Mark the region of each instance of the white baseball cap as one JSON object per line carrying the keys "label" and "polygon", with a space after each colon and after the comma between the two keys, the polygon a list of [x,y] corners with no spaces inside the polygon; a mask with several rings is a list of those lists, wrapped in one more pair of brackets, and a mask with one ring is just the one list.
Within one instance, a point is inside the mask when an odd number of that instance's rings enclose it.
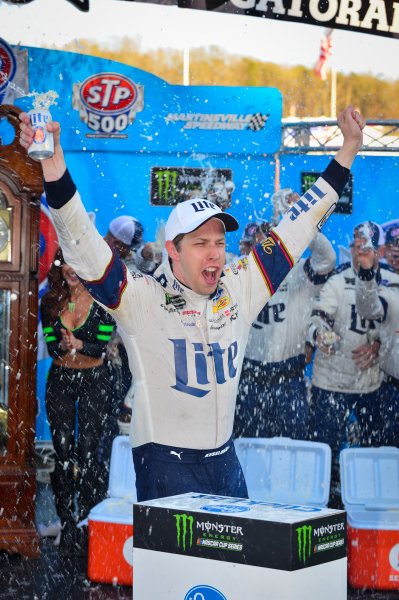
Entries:
{"label": "white baseball cap", "polygon": [[112,235],[119,240],[125,244],[131,246],[135,233],[136,229],[136,219],[130,216],[119,216],[112,220],[109,225],[109,230]]}
{"label": "white baseball cap", "polygon": [[211,218],[217,218],[224,223],[226,231],[234,231],[238,229],[239,225],[236,219],[229,214],[222,211],[219,206],[203,198],[195,198],[179,203],[172,211],[165,226],[165,241],[172,240],[178,235],[192,232],[205,222]]}

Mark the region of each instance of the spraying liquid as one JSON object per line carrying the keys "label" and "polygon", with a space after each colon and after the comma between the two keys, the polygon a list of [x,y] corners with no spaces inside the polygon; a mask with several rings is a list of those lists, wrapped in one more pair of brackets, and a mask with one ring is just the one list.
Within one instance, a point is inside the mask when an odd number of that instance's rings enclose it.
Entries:
{"label": "spraying liquid", "polygon": [[152,243],[153,256],[153,260],[157,263],[161,262],[162,258],[163,251],[165,243],[165,222],[161,221],[157,229],[155,242]]}
{"label": "spraying liquid", "polygon": [[25,96],[25,91],[17,85],[11,81],[7,81],[7,76],[3,73],[0,72],[0,85],[4,85],[6,83],[9,88],[14,90],[16,92],[21,96]]}
{"label": "spraying liquid", "polygon": [[361,248],[361,249],[366,251],[371,250],[373,250],[373,246],[372,241],[373,233],[371,229],[367,223],[365,223],[360,227],[358,228],[357,233],[359,237],[366,240],[364,244]]}
{"label": "spraying liquid", "polygon": [[34,98],[33,107],[28,113],[31,121],[31,125],[35,133],[33,141],[28,150],[28,155],[35,160],[41,160],[51,158],[54,154],[54,145],[53,134],[47,131],[47,123],[53,120],[48,109],[51,105],[56,104],[57,92],[51,90],[44,93],[33,92],[27,95]]}
{"label": "spraying liquid", "polygon": [[49,107],[57,104],[56,100],[59,96],[58,93],[52,90],[47,91],[49,92],[39,93],[34,91],[28,94],[27,93],[27,97],[34,97],[33,105],[33,109],[41,110],[39,109],[49,110]]}

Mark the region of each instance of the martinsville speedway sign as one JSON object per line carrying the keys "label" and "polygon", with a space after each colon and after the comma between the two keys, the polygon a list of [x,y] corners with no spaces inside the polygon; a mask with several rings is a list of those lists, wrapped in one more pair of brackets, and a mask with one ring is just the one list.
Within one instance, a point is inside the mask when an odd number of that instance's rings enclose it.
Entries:
{"label": "martinsville speedway sign", "polygon": [[[399,1],[387,0],[139,0],[145,2],[175,5],[180,7],[261,17],[263,18],[297,22],[366,33],[388,37],[399,37]],[[88,12],[90,8],[90,0],[66,0],[82,11]],[[17,4],[24,4],[35,0],[4,0]],[[119,0],[108,0],[112,11],[112,3]]]}

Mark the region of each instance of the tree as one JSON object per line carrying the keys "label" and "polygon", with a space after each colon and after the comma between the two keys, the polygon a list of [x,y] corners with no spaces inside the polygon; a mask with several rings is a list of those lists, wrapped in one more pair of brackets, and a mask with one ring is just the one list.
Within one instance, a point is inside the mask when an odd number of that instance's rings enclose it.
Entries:
{"label": "tree", "polygon": [[[330,104],[331,84],[329,80],[325,82],[316,76],[313,70],[301,65],[290,67],[257,60],[253,58],[227,54],[217,46],[194,48],[190,50],[190,68],[189,79],[190,85],[246,86],[277,87],[283,95],[283,117],[293,114],[299,117],[308,118],[323,116],[330,117]],[[183,53],[171,48],[145,52],[141,50],[140,41],[125,37],[111,49],[101,46],[89,40],[83,40],[69,44],[65,49],[83,54],[97,56],[124,63],[147,71],[173,84],[183,84]],[[349,104],[353,104],[372,119],[399,119],[399,81],[389,81],[366,74],[351,74],[347,75],[337,74],[337,112],[341,111]]]}

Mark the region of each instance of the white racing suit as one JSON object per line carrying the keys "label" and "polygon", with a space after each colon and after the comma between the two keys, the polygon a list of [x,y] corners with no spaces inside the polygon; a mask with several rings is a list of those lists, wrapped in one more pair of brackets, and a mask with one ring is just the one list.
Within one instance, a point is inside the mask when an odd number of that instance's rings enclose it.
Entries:
{"label": "white racing suit", "polygon": [[380,378],[378,359],[367,370],[362,370],[354,361],[352,352],[363,345],[375,341],[379,335],[378,323],[373,320],[364,319],[357,313],[355,288],[356,274],[350,262],[339,266],[320,291],[319,297],[314,301],[308,336],[308,340],[314,344],[318,333],[325,329],[333,331],[340,337],[339,347],[334,354],[327,354],[316,348],[312,373],[312,383],[308,430],[310,440],[329,444],[332,451],[332,490],[330,494],[330,506],[338,508],[342,506],[339,492],[338,459],[341,445],[345,437],[348,418],[354,414],[359,424],[359,442],[362,447],[377,444],[377,427],[378,413],[376,404]]}
{"label": "white racing suit", "polygon": [[[130,273],[90,222],[68,170],[58,182],[46,183],[46,193],[66,262],[72,266],[94,298],[112,313],[128,354],[130,366],[136,386],[130,440],[135,449],[156,444],[157,450],[166,447],[177,465],[183,463],[181,451],[168,449],[179,448],[205,452],[204,457],[218,455],[218,449],[229,442],[232,434],[236,393],[246,344],[251,323],[306,248],[333,209],[347,179],[348,171],[333,160],[314,186],[287,211],[280,223],[270,234],[267,240],[256,246],[247,261],[234,262],[226,268],[215,292],[210,296],[199,295],[183,285],[175,278],[167,261],[158,268],[153,277]],[[148,482],[152,476],[152,465],[142,474],[135,473],[140,482],[143,474]],[[183,493],[167,486],[154,494]],[[194,489],[192,481],[188,481],[186,491],[203,491],[203,484]],[[201,210],[201,202],[193,198],[193,210]],[[218,489],[216,473],[214,486],[207,489]]]}
{"label": "white racing suit", "polygon": [[380,265],[379,271],[360,269],[359,275],[356,279],[356,304],[358,312],[363,318],[380,320],[380,363],[383,379],[378,395],[377,403],[378,407],[380,439],[381,445],[388,446],[399,446],[399,440],[399,306],[399,277],[394,270],[386,265]]}
{"label": "white racing suit", "polygon": [[306,387],[304,378],[305,358],[305,340],[314,297],[317,291],[327,280],[334,268],[336,257],[333,247],[323,234],[318,233],[309,246],[311,256],[298,262],[280,285],[270,301],[264,306],[251,327],[244,360],[237,401],[234,432],[237,437],[265,437],[282,436],[297,439],[305,439],[307,432],[308,405]]}
{"label": "white racing suit", "polygon": [[380,384],[378,360],[372,367],[362,372],[352,359],[352,351],[362,345],[375,340],[378,336],[378,325],[374,321],[361,318],[356,309],[355,287],[356,273],[349,262],[339,266],[320,291],[319,297],[314,301],[310,320],[309,335],[309,340],[314,342],[315,333],[323,328],[334,331],[340,338],[340,346],[335,354],[329,355],[317,349],[315,355],[312,374],[312,384],[323,389],[346,393],[367,393],[376,390]]}

